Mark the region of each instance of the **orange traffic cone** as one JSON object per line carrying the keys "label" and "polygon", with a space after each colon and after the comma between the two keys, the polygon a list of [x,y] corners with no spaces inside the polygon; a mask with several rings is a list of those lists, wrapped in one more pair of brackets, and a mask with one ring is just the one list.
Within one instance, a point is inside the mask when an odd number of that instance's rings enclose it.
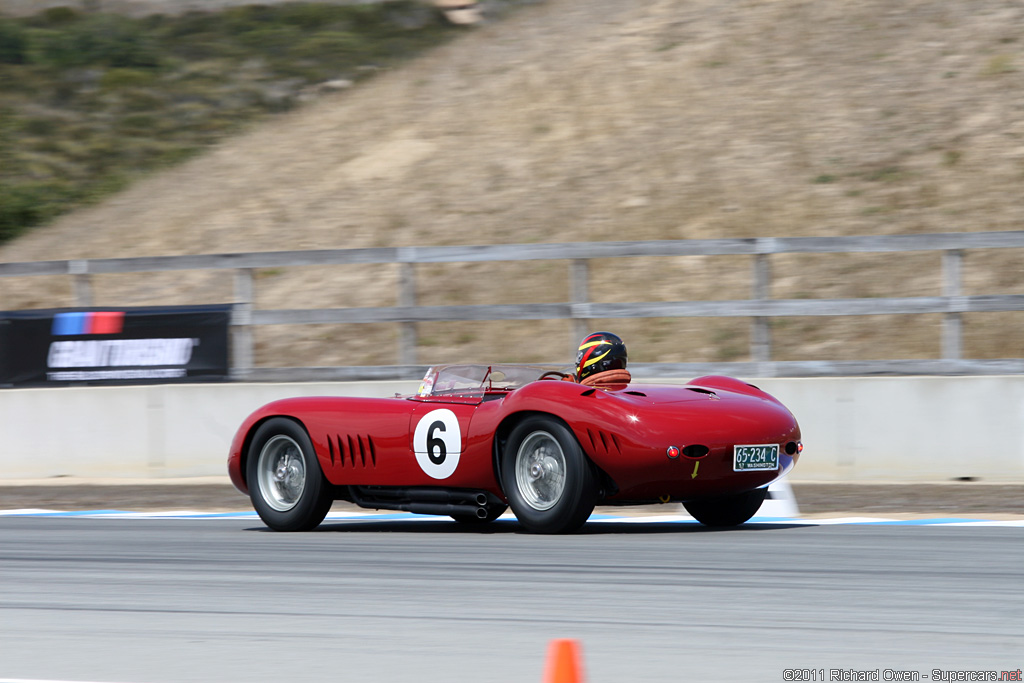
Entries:
{"label": "orange traffic cone", "polygon": [[543,683],[584,683],[584,678],[580,652],[580,645],[578,641],[573,639],[555,639],[550,641],[544,675]]}

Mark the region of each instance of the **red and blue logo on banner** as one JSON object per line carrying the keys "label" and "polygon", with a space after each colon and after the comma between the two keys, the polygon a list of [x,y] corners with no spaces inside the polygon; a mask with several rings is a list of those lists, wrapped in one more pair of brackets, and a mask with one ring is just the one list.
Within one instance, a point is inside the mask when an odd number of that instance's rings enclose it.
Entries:
{"label": "red and blue logo on banner", "polygon": [[108,312],[67,312],[54,314],[52,328],[52,336],[90,335],[97,334],[120,334],[123,330],[125,313],[121,311],[112,311]]}

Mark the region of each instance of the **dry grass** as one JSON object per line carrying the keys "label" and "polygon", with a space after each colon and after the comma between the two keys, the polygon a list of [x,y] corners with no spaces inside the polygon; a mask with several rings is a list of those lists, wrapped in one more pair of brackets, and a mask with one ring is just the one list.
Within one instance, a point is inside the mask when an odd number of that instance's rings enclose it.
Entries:
{"label": "dry grass", "polygon": [[[347,94],[332,95],[223,144],[208,154],[0,249],[3,261],[313,248],[640,239],[917,233],[1020,229],[1024,206],[1024,6],[995,0],[961,3],[932,0],[846,2],[670,0],[550,0],[478,30],[401,70],[385,74]],[[788,256],[773,257],[775,297],[846,297],[941,294],[938,255]],[[938,356],[939,318],[780,319],[774,327],[778,358],[841,359]],[[643,258],[593,264],[591,291],[597,301],[729,299],[750,296],[747,258]],[[419,302],[439,304],[562,301],[569,297],[566,263],[419,266]],[[422,325],[420,362],[485,359],[532,361],[567,358],[568,322]],[[387,266],[269,272],[257,281],[258,307],[375,306],[395,304],[396,272]],[[262,365],[396,363],[396,326],[258,329],[257,362]],[[627,338],[633,358],[646,361],[743,360],[748,356],[747,321],[713,319],[601,321]],[[229,299],[231,282],[223,276],[103,279],[97,286],[97,303],[110,306]],[[969,317],[964,350],[971,357],[1024,357],[1021,314],[992,314]],[[966,294],[1024,292],[1024,258],[1012,251],[969,253],[965,273]],[[3,282],[4,308],[70,305],[68,282],[35,280]]]}

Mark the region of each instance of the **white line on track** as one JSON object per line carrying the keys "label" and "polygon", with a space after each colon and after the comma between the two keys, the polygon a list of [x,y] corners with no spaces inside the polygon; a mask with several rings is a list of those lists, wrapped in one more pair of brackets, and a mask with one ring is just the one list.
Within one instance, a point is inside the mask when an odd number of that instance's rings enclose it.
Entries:
{"label": "white line on track", "polygon": [[[123,519],[150,520],[154,519],[239,520],[260,521],[255,512],[210,512],[185,510],[179,511],[138,512],[111,510],[60,511],[41,509],[17,509],[13,510],[0,510],[0,517],[82,518],[93,519]],[[844,517],[808,519],[799,517],[763,516],[754,518],[747,524],[832,525],[954,526],[981,527],[1024,527],[1024,519],[1012,520],[992,520],[969,518],[942,518],[904,519],[869,517]],[[448,521],[448,517],[403,513],[335,512],[328,514],[326,521],[376,522],[385,521]],[[588,523],[652,524],[673,523],[696,524],[692,517],[683,514],[630,516],[598,514],[591,517]],[[505,514],[500,520],[515,520],[511,513]],[[7,683],[16,679],[0,679],[0,683]]]}

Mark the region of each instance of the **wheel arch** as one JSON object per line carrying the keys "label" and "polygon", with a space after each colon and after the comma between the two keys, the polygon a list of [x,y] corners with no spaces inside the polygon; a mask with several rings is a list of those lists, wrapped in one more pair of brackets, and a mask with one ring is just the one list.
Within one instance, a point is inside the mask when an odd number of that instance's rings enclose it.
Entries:
{"label": "wheel arch", "polygon": [[[239,459],[239,473],[243,484],[248,488],[249,486],[247,470],[248,466],[249,451],[255,435],[262,425],[269,421],[277,418],[281,418],[289,420],[293,422],[303,430],[313,443],[312,438],[306,425],[298,418],[292,415],[278,414],[271,414],[263,416],[254,422],[248,429],[243,439],[240,450]],[[314,456],[315,454],[315,446],[314,444]]]}
{"label": "wheel arch", "polygon": [[509,437],[514,429],[522,422],[532,417],[543,417],[550,418],[562,424],[574,438],[587,461],[593,469],[600,484],[599,498],[603,498],[608,492],[617,490],[615,483],[609,475],[594,460],[573,428],[565,419],[551,412],[540,410],[522,410],[506,416],[495,429],[492,444],[492,468],[497,482],[503,493],[507,490],[501,474],[501,459]]}

